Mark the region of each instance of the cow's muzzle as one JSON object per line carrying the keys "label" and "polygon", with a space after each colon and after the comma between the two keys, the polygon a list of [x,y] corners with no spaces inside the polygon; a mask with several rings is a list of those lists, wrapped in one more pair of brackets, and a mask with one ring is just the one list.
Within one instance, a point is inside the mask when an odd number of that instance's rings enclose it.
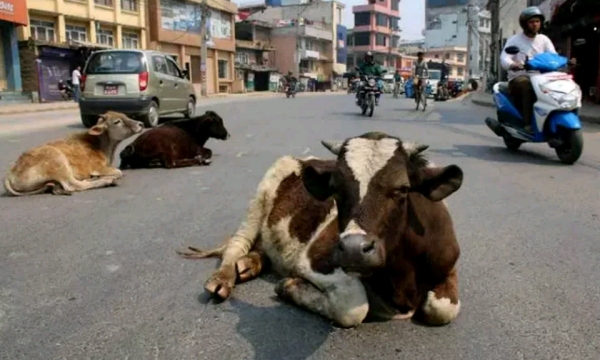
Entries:
{"label": "cow's muzzle", "polygon": [[380,244],[377,240],[367,236],[366,235],[348,235],[340,239],[335,254],[336,264],[346,271],[357,272],[362,274],[369,273],[373,270],[384,265],[384,258]]}

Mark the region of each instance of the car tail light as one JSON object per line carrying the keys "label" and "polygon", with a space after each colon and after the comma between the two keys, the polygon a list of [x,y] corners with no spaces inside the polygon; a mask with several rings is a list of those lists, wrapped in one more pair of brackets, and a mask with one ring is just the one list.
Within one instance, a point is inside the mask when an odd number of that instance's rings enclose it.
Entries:
{"label": "car tail light", "polygon": [[141,72],[139,75],[139,90],[142,91],[146,90],[146,89],[148,85],[148,72]]}
{"label": "car tail light", "polygon": [[85,85],[87,76],[86,74],[82,74],[80,77],[80,84],[81,92],[84,92],[85,88]]}

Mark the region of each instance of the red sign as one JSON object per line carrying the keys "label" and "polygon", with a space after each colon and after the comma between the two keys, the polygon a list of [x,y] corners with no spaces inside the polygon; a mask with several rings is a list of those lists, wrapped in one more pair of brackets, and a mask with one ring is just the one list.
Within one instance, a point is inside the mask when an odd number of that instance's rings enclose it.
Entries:
{"label": "red sign", "polygon": [[27,8],[26,4],[26,0],[0,0],[0,20],[2,20],[14,23],[21,25],[28,25]]}

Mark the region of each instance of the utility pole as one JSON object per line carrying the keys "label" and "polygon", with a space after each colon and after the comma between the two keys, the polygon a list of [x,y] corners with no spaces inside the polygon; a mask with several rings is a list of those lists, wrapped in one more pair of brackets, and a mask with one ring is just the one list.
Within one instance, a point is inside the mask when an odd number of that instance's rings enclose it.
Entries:
{"label": "utility pole", "polygon": [[495,73],[496,77],[496,82],[500,80],[500,75],[498,67],[499,49],[499,16],[500,0],[490,0],[488,7],[491,12],[492,17],[491,36],[491,54],[490,69]]}
{"label": "utility pole", "polygon": [[467,29],[468,33],[467,50],[466,72],[465,83],[467,86],[471,76],[471,59],[473,46],[472,32],[473,34],[473,20],[472,11],[475,7],[474,0],[469,0],[469,3],[467,7]]}
{"label": "utility pole", "polygon": [[206,0],[204,0],[200,6],[201,10],[201,24],[200,22],[201,30],[201,42],[202,40],[201,49],[201,96],[206,97],[207,95],[207,41],[209,33],[208,34],[206,28],[207,20],[211,16],[210,12],[210,8],[206,5]]}

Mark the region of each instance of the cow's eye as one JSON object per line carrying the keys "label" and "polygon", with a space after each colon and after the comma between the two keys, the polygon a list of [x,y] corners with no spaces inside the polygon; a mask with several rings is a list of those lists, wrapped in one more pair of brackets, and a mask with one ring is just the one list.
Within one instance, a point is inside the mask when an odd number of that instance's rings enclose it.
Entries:
{"label": "cow's eye", "polygon": [[117,119],[115,120],[114,121],[115,126],[116,125],[121,123],[121,119]]}
{"label": "cow's eye", "polygon": [[404,196],[407,194],[408,194],[409,190],[410,190],[408,186],[401,186],[401,187],[394,189],[391,194],[392,196],[392,197],[396,198]]}

